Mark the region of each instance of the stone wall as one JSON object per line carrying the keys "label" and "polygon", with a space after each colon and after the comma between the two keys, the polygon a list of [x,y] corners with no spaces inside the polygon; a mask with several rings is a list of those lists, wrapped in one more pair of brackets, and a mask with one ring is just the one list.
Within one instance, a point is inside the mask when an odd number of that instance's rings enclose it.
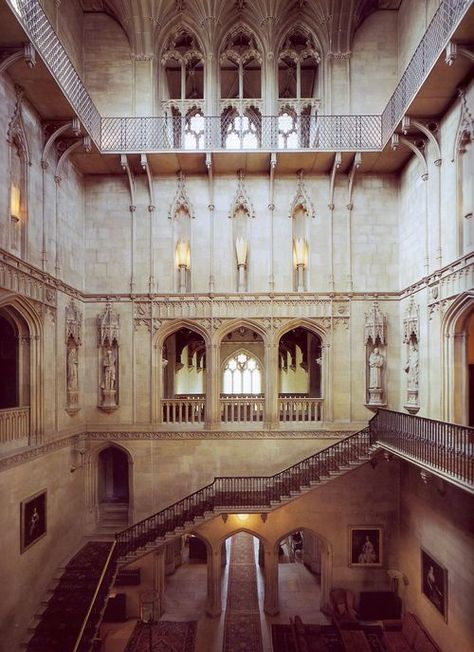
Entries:
{"label": "stone wall", "polygon": [[[11,468],[0,473],[0,491],[3,498],[0,504],[0,515],[4,526],[2,530],[2,545],[4,552],[0,560],[0,570],[4,588],[0,613],[1,649],[11,651],[19,649],[20,643],[25,637],[26,629],[32,622],[33,615],[40,607],[40,602],[56,573],[81,546],[84,525],[83,478],[79,472],[70,473],[71,457],[69,446],[44,455],[34,460]],[[47,492],[46,535],[22,553],[20,549],[20,504],[44,488]]]}
{"label": "stone wall", "polygon": [[[400,531],[399,568],[407,576],[408,584],[405,589],[405,610],[414,611],[428,629],[443,650],[467,650],[472,648],[472,587],[474,583],[474,545],[471,514],[474,506],[472,496],[436,478],[424,483],[415,467],[403,463],[401,476],[400,511]],[[431,557],[447,570],[447,615],[446,620],[421,590],[421,548],[428,552]]]}

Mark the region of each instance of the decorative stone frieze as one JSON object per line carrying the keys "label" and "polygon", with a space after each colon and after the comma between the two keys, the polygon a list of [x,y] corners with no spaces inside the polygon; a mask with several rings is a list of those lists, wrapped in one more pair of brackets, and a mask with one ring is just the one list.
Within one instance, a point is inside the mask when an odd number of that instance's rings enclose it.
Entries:
{"label": "decorative stone frieze", "polygon": [[248,217],[255,218],[255,212],[251,201],[247,193],[244,180],[245,176],[243,170],[238,170],[238,186],[231,205],[228,216],[230,218],[235,218],[242,210]]}
{"label": "decorative stone frieze", "polygon": [[411,297],[403,321],[403,341],[406,346],[406,361],[404,370],[407,375],[406,396],[406,402],[404,406],[407,411],[412,414],[416,414],[420,410],[419,397],[419,334],[420,330],[419,325],[419,307],[415,302],[413,297]]}
{"label": "decorative stone frieze", "polygon": [[387,404],[385,394],[386,340],[386,325],[387,319],[385,314],[380,310],[378,302],[374,301],[371,310],[365,314],[365,334],[366,358],[367,370],[366,374],[367,394],[367,400],[366,405],[369,407],[381,407]]}
{"label": "decorative stone frieze", "polygon": [[65,308],[66,316],[65,325],[66,361],[66,411],[72,416],[80,410],[79,401],[79,350],[82,340],[82,314],[72,298]]}
{"label": "decorative stone frieze", "polygon": [[321,430],[299,431],[281,431],[277,430],[263,431],[258,430],[252,431],[227,431],[219,430],[213,431],[204,430],[200,431],[118,431],[114,432],[104,431],[91,431],[87,433],[88,440],[111,441],[138,440],[204,440],[209,439],[230,440],[281,439],[333,439],[344,438],[354,433],[354,430],[340,431]]}
{"label": "decorative stone frieze", "polygon": [[103,313],[97,317],[98,335],[99,361],[99,407],[106,412],[111,412],[118,407],[119,391],[119,342],[120,320],[119,315],[112,309],[112,304],[108,302]]}

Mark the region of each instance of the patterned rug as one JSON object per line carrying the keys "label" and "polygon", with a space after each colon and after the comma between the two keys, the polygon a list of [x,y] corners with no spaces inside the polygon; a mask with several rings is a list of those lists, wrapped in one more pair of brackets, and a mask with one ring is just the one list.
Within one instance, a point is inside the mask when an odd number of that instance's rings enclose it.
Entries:
{"label": "patterned rug", "polygon": [[[375,626],[367,626],[353,632],[349,630],[341,632],[345,638],[344,642],[336,626],[324,626],[304,624],[305,638],[309,652],[363,652],[369,648],[371,652],[387,652],[383,642],[383,631],[381,627]],[[283,624],[273,624],[272,629],[273,652],[296,652],[294,637],[291,626]]]}
{"label": "patterned rug", "polygon": [[242,532],[233,537],[231,545],[230,566],[224,631],[223,652],[263,652],[260,617],[258,600],[256,568],[254,555],[253,536]]}
{"label": "patterned rug", "polygon": [[197,621],[180,622],[164,621],[160,621],[152,625],[152,646],[150,651],[150,630],[149,626],[141,622],[137,622],[135,628],[124,652],[194,652],[195,641],[197,626]]}
{"label": "patterned rug", "polygon": [[[305,638],[309,652],[346,652],[337,628],[333,626],[304,624]],[[274,624],[272,627],[272,643],[274,652],[296,652],[296,647],[291,625],[279,624]]]}

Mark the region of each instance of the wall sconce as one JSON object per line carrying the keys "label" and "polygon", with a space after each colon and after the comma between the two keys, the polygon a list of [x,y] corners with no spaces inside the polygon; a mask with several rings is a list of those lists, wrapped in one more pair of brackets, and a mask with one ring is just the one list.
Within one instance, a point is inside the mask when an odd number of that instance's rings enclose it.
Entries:
{"label": "wall sconce", "polygon": [[18,221],[19,221],[20,217],[20,188],[16,184],[12,184],[11,187],[10,210],[11,217]]}
{"label": "wall sconce", "polygon": [[184,240],[178,240],[176,247],[176,262],[178,267],[179,273],[179,293],[186,293],[186,273],[190,268],[190,246],[188,241]]}
{"label": "wall sconce", "polygon": [[247,263],[248,247],[248,243],[243,237],[238,237],[235,242],[236,255],[237,259],[238,275],[238,292],[242,292],[245,291],[245,271]]}
{"label": "wall sconce", "polygon": [[301,292],[305,291],[304,282],[304,271],[307,266],[308,254],[308,246],[306,240],[303,238],[295,238],[293,241],[293,255],[294,263],[297,273],[297,291]]}

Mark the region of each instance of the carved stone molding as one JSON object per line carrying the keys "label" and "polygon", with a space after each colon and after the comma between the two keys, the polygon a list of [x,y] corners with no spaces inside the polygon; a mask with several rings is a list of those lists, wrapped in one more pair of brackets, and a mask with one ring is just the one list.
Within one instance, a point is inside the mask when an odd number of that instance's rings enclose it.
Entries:
{"label": "carved stone molding", "polygon": [[15,145],[21,150],[21,154],[27,164],[31,164],[29,148],[26,132],[23,121],[22,114],[22,108],[24,96],[24,91],[21,86],[15,85],[16,97],[16,102],[13,114],[8,126],[7,135],[7,140],[10,144]]}
{"label": "carved stone molding", "polygon": [[169,210],[168,217],[172,220],[176,218],[179,211],[184,210],[188,214],[190,218],[194,218],[195,216],[193,207],[186,190],[186,178],[184,173],[181,170],[178,175],[178,187],[173,201]]}
{"label": "carved stone molding", "polygon": [[141,431],[137,432],[129,431],[118,431],[114,432],[102,431],[91,431],[87,433],[88,440],[113,441],[118,441],[131,440],[136,441],[145,440],[204,440],[208,439],[217,440],[294,439],[334,439],[347,437],[355,432],[354,430],[340,431],[323,430],[319,431],[225,431],[219,430],[215,431]]}
{"label": "carved stone molding", "polygon": [[316,214],[311,198],[305,184],[303,170],[298,170],[298,180],[296,192],[290,207],[289,216],[290,218],[294,218],[296,210],[301,207],[308,217],[315,218]]}
{"label": "carved stone molding", "polygon": [[248,217],[253,218],[255,217],[255,212],[251,201],[248,196],[244,181],[245,176],[243,170],[238,170],[238,186],[230,208],[228,217],[233,218],[237,215],[239,211],[243,211]]}
{"label": "carved stone molding", "polygon": [[77,440],[77,435],[67,435],[69,436],[31,448],[28,449],[16,454],[14,453],[0,460],[0,472],[28,462],[42,456],[69,446],[73,446],[75,441]]}

